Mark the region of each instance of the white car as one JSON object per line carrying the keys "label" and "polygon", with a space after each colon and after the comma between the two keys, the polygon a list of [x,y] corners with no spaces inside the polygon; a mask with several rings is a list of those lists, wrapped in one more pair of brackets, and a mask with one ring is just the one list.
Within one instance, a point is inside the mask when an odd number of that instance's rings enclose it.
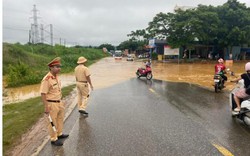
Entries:
{"label": "white car", "polygon": [[118,50],[116,50],[114,54],[115,61],[116,60],[122,60],[122,51]]}
{"label": "white car", "polygon": [[130,55],[127,56],[127,61],[133,61],[134,60],[132,56]]}

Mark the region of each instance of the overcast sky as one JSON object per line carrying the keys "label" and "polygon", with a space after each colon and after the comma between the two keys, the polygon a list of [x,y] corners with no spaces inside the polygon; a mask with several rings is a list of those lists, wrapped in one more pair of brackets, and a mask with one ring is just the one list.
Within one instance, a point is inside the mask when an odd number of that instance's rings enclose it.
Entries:
{"label": "overcast sky", "polygon": [[[119,43],[128,39],[127,35],[132,31],[146,28],[155,15],[160,12],[173,12],[174,6],[191,6],[195,7],[199,4],[216,6],[224,4],[227,0],[3,0],[2,6],[3,20],[3,41],[13,43],[18,42],[23,43],[27,43],[29,38],[29,32],[31,25],[33,23],[32,13],[33,5],[35,4],[38,11],[38,23],[44,25],[46,31],[49,31],[49,24],[53,24],[54,43],[60,43],[60,38],[62,45],[66,40],[66,44],[72,44],[76,43],[80,45],[88,45],[97,46],[104,43],[109,43],[115,45],[119,45]],[[45,40],[49,44],[50,42],[49,32],[44,32]],[[245,3],[247,7],[250,7],[250,0],[237,0],[242,3]]]}

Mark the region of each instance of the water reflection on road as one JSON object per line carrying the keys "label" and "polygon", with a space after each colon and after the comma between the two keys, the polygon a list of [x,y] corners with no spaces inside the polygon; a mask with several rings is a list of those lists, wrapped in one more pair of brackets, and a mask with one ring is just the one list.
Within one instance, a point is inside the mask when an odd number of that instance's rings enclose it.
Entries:
{"label": "water reflection on road", "polygon": [[[204,63],[199,63],[191,64],[193,63],[186,64],[168,63],[156,62],[152,62],[152,68],[154,77],[152,78],[169,81],[186,82],[198,84],[212,89],[214,69],[214,64]],[[129,79],[135,77],[135,72],[137,68],[143,66],[143,62],[137,61],[126,61],[126,59],[120,60],[115,60],[112,58],[105,58],[95,63],[89,67],[92,74],[91,77],[94,87],[94,89],[98,89],[110,86]],[[22,87],[5,89],[3,93],[7,94],[3,96],[3,103],[6,104],[21,101],[30,98],[35,97],[40,95],[39,90],[40,84],[35,85],[31,85]],[[75,83],[75,79],[73,73],[69,74],[61,74],[60,77],[62,81],[62,87]],[[244,63],[234,63],[232,67],[230,67],[232,71],[236,71],[235,72],[238,77],[244,70]],[[231,89],[234,85],[231,83],[227,83],[227,89]],[[228,75],[229,80],[235,78]]]}

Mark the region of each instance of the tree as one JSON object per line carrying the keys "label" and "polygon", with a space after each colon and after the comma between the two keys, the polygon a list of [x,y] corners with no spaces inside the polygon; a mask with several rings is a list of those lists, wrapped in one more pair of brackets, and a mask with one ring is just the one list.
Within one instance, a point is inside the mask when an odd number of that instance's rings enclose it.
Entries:
{"label": "tree", "polygon": [[130,39],[128,40],[123,42],[119,44],[118,49],[127,49],[131,50],[131,51],[142,50],[144,46],[146,43],[145,41],[141,41]]}
{"label": "tree", "polygon": [[147,30],[145,29],[140,29],[142,30],[131,31],[131,33],[126,36],[131,37],[130,39],[135,40],[142,41],[149,40],[147,39],[151,38],[151,36]]}
{"label": "tree", "polygon": [[218,15],[221,22],[219,26],[217,38],[218,38],[219,44],[225,47],[230,46],[238,46],[244,43],[246,43],[250,44],[250,8],[246,8],[245,4],[240,3],[236,0],[228,0],[228,2],[218,7],[217,12]]}
{"label": "tree", "polygon": [[129,40],[122,42],[119,46],[120,49],[128,49],[132,51],[141,50],[143,50],[145,45],[147,45],[147,44],[149,37],[149,32],[148,34],[147,30],[143,29],[141,30],[139,30],[133,31],[129,34],[126,36],[131,37]]}
{"label": "tree", "polygon": [[115,50],[115,47],[113,45],[109,44],[102,44],[97,48],[101,49],[105,47],[105,49],[106,47],[108,51],[113,50]]}
{"label": "tree", "polygon": [[167,43],[173,47],[191,47],[198,42],[199,44],[206,45],[214,45],[221,49],[234,46],[240,46],[243,44],[250,44],[250,8],[247,8],[244,3],[241,3],[236,0],[228,0],[224,5],[215,7],[210,5],[211,6],[200,5],[193,9],[182,10],[178,10],[174,13],[158,13],[148,25],[149,26],[145,29],[133,31],[128,35],[133,38],[138,40],[143,38],[145,40],[150,38],[167,39]]}
{"label": "tree", "polygon": [[172,20],[174,19],[174,14],[172,13],[167,13],[167,14],[160,12],[160,13],[156,15],[153,19],[153,21],[149,22],[149,24],[147,28],[145,29],[148,31],[149,35],[148,36],[152,37],[150,38],[166,39],[168,37],[171,30],[169,27],[172,22],[173,24]]}
{"label": "tree", "polygon": [[191,18],[192,14],[193,16],[194,10],[189,10],[185,11],[181,10],[178,10],[169,24],[168,27],[167,42],[173,47],[177,47],[184,46],[190,44],[191,44],[195,37],[196,37],[194,31],[193,33],[193,28],[192,26],[193,22],[189,21],[193,18]]}
{"label": "tree", "polygon": [[220,23],[220,20],[216,12],[214,7],[210,6],[199,5],[196,9],[189,9],[185,11],[181,10],[177,10],[172,21],[169,25],[169,33],[167,39],[169,44],[173,46],[173,47],[177,47],[186,45],[189,46],[193,45],[195,41],[199,41],[199,44],[202,44],[207,45],[213,43],[214,39],[216,38],[218,27]]}

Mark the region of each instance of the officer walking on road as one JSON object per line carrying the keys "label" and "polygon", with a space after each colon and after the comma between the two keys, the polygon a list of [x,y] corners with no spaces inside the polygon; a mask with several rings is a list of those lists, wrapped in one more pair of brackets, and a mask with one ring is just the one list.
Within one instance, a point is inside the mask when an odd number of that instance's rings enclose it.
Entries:
{"label": "officer walking on road", "polygon": [[79,57],[77,62],[78,64],[78,65],[75,69],[76,84],[77,88],[78,96],[78,107],[79,113],[86,115],[88,115],[88,113],[86,111],[87,103],[87,99],[89,95],[89,88],[88,83],[90,86],[92,91],[93,89],[92,83],[90,77],[90,72],[88,68],[86,67],[84,63],[88,61],[87,60],[85,57]]}
{"label": "officer walking on road", "polygon": [[60,72],[61,68],[60,58],[58,57],[48,63],[49,69],[50,70],[47,74],[43,79],[41,83],[40,91],[41,93],[42,101],[45,107],[45,113],[52,118],[52,122],[55,127],[54,126],[53,128],[48,118],[48,128],[50,136],[51,144],[57,146],[62,146],[63,144],[64,143],[59,140],[65,138],[66,138],[70,135],[61,133],[63,129],[64,111],[65,109],[64,104],[61,100],[62,96],[61,89],[61,83],[59,79],[58,74]]}

